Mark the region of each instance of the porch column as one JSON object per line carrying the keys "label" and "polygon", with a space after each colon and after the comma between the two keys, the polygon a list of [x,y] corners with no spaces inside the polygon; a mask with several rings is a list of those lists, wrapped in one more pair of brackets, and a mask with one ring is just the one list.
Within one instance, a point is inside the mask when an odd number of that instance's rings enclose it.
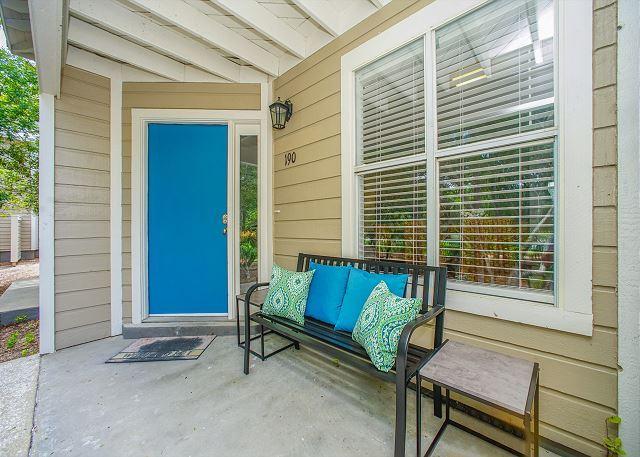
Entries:
{"label": "porch column", "polygon": [[111,320],[111,336],[122,334],[122,317],[123,313],[122,306],[122,107],[122,79],[119,71],[110,77],[110,284]]}
{"label": "porch column", "polygon": [[39,202],[40,216],[39,232],[40,266],[39,301],[39,307],[40,323],[39,327],[40,341],[40,354],[55,352],[55,301],[54,268],[54,193],[55,115],[54,96],[49,94],[41,94],[39,106]]}
{"label": "porch column", "polygon": [[640,52],[637,44],[640,40],[640,6],[637,0],[618,0],[618,22],[619,26],[617,55],[618,75],[617,81],[618,129],[618,323],[618,414],[622,419],[619,432],[627,455],[640,455],[640,235],[637,230],[640,225],[640,134]]}

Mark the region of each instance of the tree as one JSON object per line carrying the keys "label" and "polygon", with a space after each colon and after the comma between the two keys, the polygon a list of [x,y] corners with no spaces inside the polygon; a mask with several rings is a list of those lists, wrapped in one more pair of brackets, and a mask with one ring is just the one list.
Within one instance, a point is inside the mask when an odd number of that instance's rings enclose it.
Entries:
{"label": "tree", "polygon": [[38,211],[38,90],[37,72],[34,63],[21,57],[12,55],[7,49],[0,49],[0,210],[23,209]]}

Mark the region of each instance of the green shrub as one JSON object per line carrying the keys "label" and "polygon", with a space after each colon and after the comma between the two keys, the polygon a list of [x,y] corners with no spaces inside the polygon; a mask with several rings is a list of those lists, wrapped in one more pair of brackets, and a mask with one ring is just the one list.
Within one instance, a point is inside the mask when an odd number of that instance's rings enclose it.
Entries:
{"label": "green shrub", "polygon": [[19,336],[19,334],[16,330],[15,332],[11,333],[7,340],[6,345],[8,349],[12,349],[16,344],[18,340]]}
{"label": "green shrub", "polygon": [[15,323],[22,323],[26,322],[29,318],[28,319],[28,315],[24,314],[20,315],[19,315],[14,319]]}
{"label": "green shrub", "polygon": [[603,443],[608,452],[608,456],[622,456],[627,455],[623,448],[622,440],[618,437],[610,434],[610,427],[616,427],[623,421],[620,417],[616,415],[607,418],[605,421],[606,438],[604,438]]}

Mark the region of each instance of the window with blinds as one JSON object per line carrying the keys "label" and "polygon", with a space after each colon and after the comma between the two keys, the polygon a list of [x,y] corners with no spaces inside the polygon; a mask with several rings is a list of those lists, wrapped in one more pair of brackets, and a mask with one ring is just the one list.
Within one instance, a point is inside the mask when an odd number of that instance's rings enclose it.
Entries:
{"label": "window with blinds", "polygon": [[[361,257],[373,259],[389,259],[414,262],[424,261],[426,256],[426,175],[424,74],[424,44],[421,38],[356,71],[357,155],[358,165],[367,165],[366,170],[359,173],[359,248]],[[409,164],[390,166],[389,160],[406,157]]]}
{"label": "window with blinds", "polygon": [[[553,300],[555,269],[555,151],[556,137],[554,111],[554,0],[494,0],[435,31],[437,137],[435,154],[438,166],[439,214],[438,218],[439,262],[448,269],[448,277],[459,283],[490,286],[499,288],[542,293],[548,297],[540,300],[549,302]],[[522,135],[541,130],[535,143]],[[455,148],[464,145],[464,149],[457,153]]]}
{"label": "window with blinds", "polygon": [[357,154],[358,164],[367,164],[424,153],[425,149],[424,64],[424,41],[420,39],[372,63],[356,72]]}
{"label": "window with blinds", "polygon": [[495,0],[437,30],[435,35],[436,47],[437,144],[440,149],[513,135],[554,126],[554,0]]}
{"label": "window with blinds", "polygon": [[[426,31],[428,49],[435,49],[433,61],[424,63],[424,38],[409,44],[355,71],[356,178],[358,182],[358,233],[360,257],[425,263],[428,254],[447,267],[450,287],[495,295],[520,296],[546,303],[554,303],[556,246],[555,241],[556,138],[554,62],[554,0],[493,0],[433,31]],[[433,87],[428,88],[432,97],[425,97],[425,71],[434,71]],[[436,123],[426,131],[424,113],[435,113]],[[434,182],[427,181],[427,169],[436,171]],[[438,243],[427,245],[427,235]],[[437,194],[436,198],[427,198],[428,191]]]}
{"label": "window with blinds", "polygon": [[439,216],[440,264],[447,267],[451,278],[467,282],[552,292],[554,288],[554,226],[555,218],[554,195],[554,142],[528,145],[443,159],[439,165],[440,212]]}

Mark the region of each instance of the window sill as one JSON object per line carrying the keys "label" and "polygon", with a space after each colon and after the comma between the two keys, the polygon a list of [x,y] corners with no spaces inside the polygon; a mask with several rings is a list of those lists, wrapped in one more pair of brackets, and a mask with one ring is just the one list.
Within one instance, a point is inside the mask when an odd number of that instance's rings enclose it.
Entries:
{"label": "window sill", "polygon": [[547,304],[519,299],[502,297],[457,290],[449,288],[447,292],[446,305],[447,309],[513,322],[530,325],[576,334],[591,336],[593,331],[593,318],[592,314],[573,312]]}

